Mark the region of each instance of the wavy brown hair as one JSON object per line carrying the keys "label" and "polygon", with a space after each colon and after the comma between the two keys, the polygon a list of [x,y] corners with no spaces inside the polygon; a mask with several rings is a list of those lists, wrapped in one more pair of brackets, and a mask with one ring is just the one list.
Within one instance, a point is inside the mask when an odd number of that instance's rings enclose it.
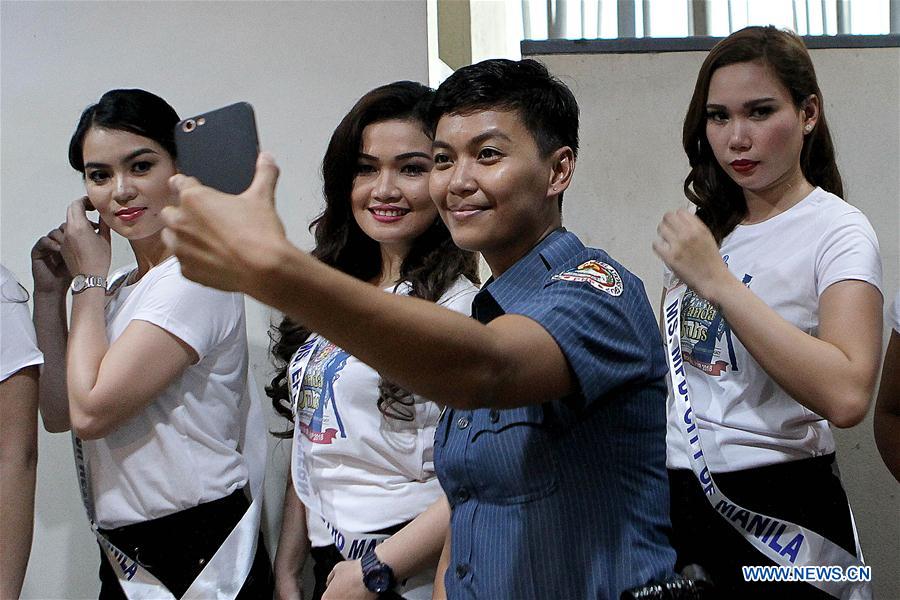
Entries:
{"label": "wavy brown hair", "polygon": [[[427,124],[427,111],[434,92],[425,86],[409,81],[400,81],[374,89],[360,98],[334,131],[324,157],[322,167],[325,210],[309,224],[316,243],[312,255],[330,266],[364,281],[369,281],[381,275],[382,263],[379,244],[364,233],[353,216],[350,197],[357,168],[363,132],[368,125],[389,120],[407,120],[420,124],[424,133],[431,137]],[[477,258],[474,253],[462,250],[455,245],[445,224],[438,217],[426,231],[415,240],[400,269],[400,278],[411,286],[410,295],[434,302],[438,300],[461,275],[478,284]],[[271,352],[277,371],[266,391],[277,413],[292,421],[290,392],[287,377],[287,365],[295,352],[312,332],[304,325],[285,317],[280,324],[270,329]],[[386,416],[402,420],[412,420],[414,415],[412,395],[401,387],[382,378],[379,385],[378,409]],[[275,434],[286,438],[290,432]]]}
{"label": "wavy brown hair", "polygon": [[803,175],[810,183],[843,198],[842,180],[835,159],[834,147],[824,112],[824,103],[810,56],[801,38],[794,33],[771,26],[751,26],[735,32],[715,45],[702,64],[683,126],[683,144],[691,169],[684,183],[684,194],[697,207],[696,214],[709,228],[719,244],[746,216],[747,208],[742,189],[722,170],[715,157],[706,135],[706,107],[712,74],[721,67],[741,62],[758,62],[766,66],[789,92],[796,107],[800,108],[810,96],[815,95],[819,101],[819,115],[813,131],[804,137],[800,158],[800,164]]}

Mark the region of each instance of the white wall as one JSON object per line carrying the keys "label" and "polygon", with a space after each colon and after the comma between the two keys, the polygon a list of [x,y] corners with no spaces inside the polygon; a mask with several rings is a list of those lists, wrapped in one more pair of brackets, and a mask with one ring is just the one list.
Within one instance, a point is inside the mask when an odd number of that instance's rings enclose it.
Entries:
{"label": "white wall", "polygon": [[[30,290],[31,282],[28,254],[34,240],[62,222],[68,202],[84,192],[78,175],[66,163],[68,139],[81,111],[113,87],[142,87],[165,97],[184,117],[240,100],[250,101],[255,106],[261,145],[274,153],[283,171],[278,190],[279,211],[291,230],[291,237],[304,248],[312,244],[305,225],[321,209],[319,165],[332,129],[357,98],[372,87],[399,79],[428,81],[425,0],[314,2],[1,2],[2,29],[0,195],[0,259]],[[23,598],[96,598],[98,553],[78,498],[68,435],[41,433],[34,543]],[[271,377],[266,356],[269,310],[247,301],[253,366],[260,386]],[[280,444],[273,452],[266,515],[271,529],[279,515],[287,444]],[[120,241],[114,245],[114,267],[129,261],[128,247]],[[272,428],[283,428],[273,417]]]}
{"label": "white wall", "polygon": [[[680,190],[689,167],[681,145],[681,125],[705,51],[655,54],[586,54],[534,56],[571,87],[581,107],[581,148],[573,187],[565,194],[564,223],[588,244],[605,249],[642,278],[653,306],[660,302],[662,265],[650,249],[663,212],[688,204]],[[861,209],[872,222],[880,242],[884,268],[885,314],[900,282],[900,173],[897,168],[900,149],[900,48],[877,49],[824,49],[811,51],[825,100],[825,112],[833,135],[847,201]],[[873,441],[871,410],[868,419],[853,429],[836,431],[838,463],[857,520],[864,555],[873,569],[876,598],[900,598],[900,576],[896,557],[900,554],[900,487],[884,466]]]}
{"label": "white wall", "polygon": [[[144,87],[165,97],[184,116],[245,99],[255,105],[262,146],[275,154],[282,168],[278,207],[297,244],[311,246],[305,225],[320,209],[318,165],[332,129],[357,97],[375,85],[403,78],[427,82],[425,1],[293,2],[1,3],[0,101],[0,260],[31,288],[28,252],[34,240],[61,222],[67,203],[82,193],[81,181],[65,161],[68,138],[81,110],[112,87]],[[545,57],[545,61],[573,87],[583,109],[582,150],[574,187],[566,196],[565,223],[590,243],[607,249],[644,278],[654,304],[657,300],[660,267],[649,249],[661,213],[683,202],[679,189],[686,169],[680,145],[680,124],[703,53]],[[898,287],[898,259],[900,126],[898,122],[898,51],[892,50],[814,50],[849,198],[871,218],[882,245],[887,293]],[[98,554],[79,503],[68,436],[41,433],[34,545],[23,598],[96,598]],[[869,420],[855,429],[837,434],[841,467],[860,525],[865,552],[875,571],[878,598],[900,597],[895,564],[899,553],[898,488],[876,456]],[[265,347],[270,312],[248,301],[253,364],[260,384],[269,376]],[[271,529],[279,511],[286,444],[273,448],[266,517]],[[127,246],[116,243],[114,261],[118,265],[128,260]]]}

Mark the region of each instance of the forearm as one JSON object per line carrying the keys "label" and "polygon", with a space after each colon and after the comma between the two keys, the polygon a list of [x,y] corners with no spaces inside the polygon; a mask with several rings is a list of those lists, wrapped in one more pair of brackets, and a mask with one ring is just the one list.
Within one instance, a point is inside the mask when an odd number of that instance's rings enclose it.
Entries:
{"label": "forearm", "polygon": [[277,247],[257,276],[243,291],[303,323],[374,368],[391,381],[437,402],[465,407],[490,404],[502,386],[503,360],[505,354],[488,328],[472,319],[424,300],[385,293],[370,285],[337,271],[310,257],[286,242]]}
{"label": "forearm", "polygon": [[445,576],[450,562],[451,554],[451,536],[449,530],[448,532],[440,556],[436,570],[432,596],[433,600],[445,600],[447,597],[445,582]]}
{"label": "forearm", "polygon": [[883,373],[875,410],[874,431],[877,446],[886,465],[896,479],[900,482],[900,333],[893,331],[889,343],[883,366]]}
{"label": "forearm", "polygon": [[436,565],[449,533],[450,508],[446,498],[443,494],[438,500],[401,530],[377,547],[376,553],[381,561],[391,566],[397,580],[401,581]]}
{"label": "forearm", "polygon": [[24,578],[32,542],[35,480],[35,461],[31,461],[28,465],[7,465],[4,460],[2,467],[2,490],[0,500],[4,508],[0,513],[0,564],[0,598],[18,598]]}
{"label": "forearm", "polygon": [[66,385],[66,349],[68,337],[66,310],[66,295],[58,293],[45,294],[36,291],[34,297],[34,312],[33,316],[38,346],[43,354],[44,362],[40,372],[39,387],[39,406],[44,426],[48,431],[55,432],[67,431],[70,427],[68,401]]}
{"label": "forearm", "polygon": [[77,434],[84,437],[95,437],[94,434],[108,418],[108,408],[93,400],[93,392],[97,382],[103,360],[109,348],[107,336],[104,311],[105,295],[103,288],[91,288],[73,297],[71,327],[68,338],[66,379],[68,392],[70,419]]}
{"label": "forearm", "polygon": [[[176,175],[171,182],[181,198],[180,207],[167,207],[161,212],[170,236],[167,242],[181,262],[182,273],[188,278],[219,289],[243,292],[301,322],[381,373],[386,379],[429,399],[460,408],[526,406],[564,397],[575,390],[572,373],[558,344],[541,324],[520,315],[503,315],[485,325],[425,300],[389,294],[322,263],[293,246],[284,235],[284,229],[272,207],[277,168],[268,154],[261,153],[253,185],[236,199],[206,187],[191,179]],[[217,211],[222,202],[233,202],[234,211]]]}
{"label": "forearm", "polygon": [[767,374],[793,398],[806,407],[840,427],[852,426],[864,417],[869,405],[877,374],[877,364],[880,353],[880,305],[869,319],[863,319],[864,307],[857,307],[860,327],[856,332],[847,331],[844,337],[855,334],[857,346],[852,354],[848,354],[834,343],[805,333],[782,317],[733,276],[727,283],[718,287],[712,302],[718,305],[732,330]]}
{"label": "forearm", "polygon": [[309,544],[306,520],[306,509],[294,491],[291,478],[289,473],[284,497],[281,529],[273,566],[279,598],[288,598],[293,597],[295,591],[299,591],[301,584],[302,571],[308,554]]}
{"label": "forearm", "polygon": [[32,543],[35,480],[37,457],[37,367],[28,367],[0,383],[0,483],[0,546],[0,598],[18,598],[24,577]]}

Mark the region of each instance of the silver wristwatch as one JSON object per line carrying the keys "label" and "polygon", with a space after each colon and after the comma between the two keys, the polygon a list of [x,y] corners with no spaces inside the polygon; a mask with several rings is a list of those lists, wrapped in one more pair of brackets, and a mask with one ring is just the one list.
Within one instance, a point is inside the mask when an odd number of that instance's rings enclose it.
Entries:
{"label": "silver wristwatch", "polygon": [[73,295],[79,294],[89,288],[99,287],[106,288],[106,279],[104,276],[77,274],[74,277],[70,285],[70,289]]}

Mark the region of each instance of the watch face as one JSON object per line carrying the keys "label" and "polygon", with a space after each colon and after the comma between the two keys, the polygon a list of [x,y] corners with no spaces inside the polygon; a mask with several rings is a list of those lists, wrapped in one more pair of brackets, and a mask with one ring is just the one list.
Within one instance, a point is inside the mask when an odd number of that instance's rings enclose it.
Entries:
{"label": "watch face", "polygon": [[77,274],[73,279],[71,285],[71,290],[74,292],[82,291],[84,289],[86,278],[84,274]]}
{"label": "watch face", "polygon": [[384,593],[391,589],[390,583],[391,577],[390,568],[386,565],[382,565],[365,574],[364,579],[364,583],[367,589],[376,593]]}

